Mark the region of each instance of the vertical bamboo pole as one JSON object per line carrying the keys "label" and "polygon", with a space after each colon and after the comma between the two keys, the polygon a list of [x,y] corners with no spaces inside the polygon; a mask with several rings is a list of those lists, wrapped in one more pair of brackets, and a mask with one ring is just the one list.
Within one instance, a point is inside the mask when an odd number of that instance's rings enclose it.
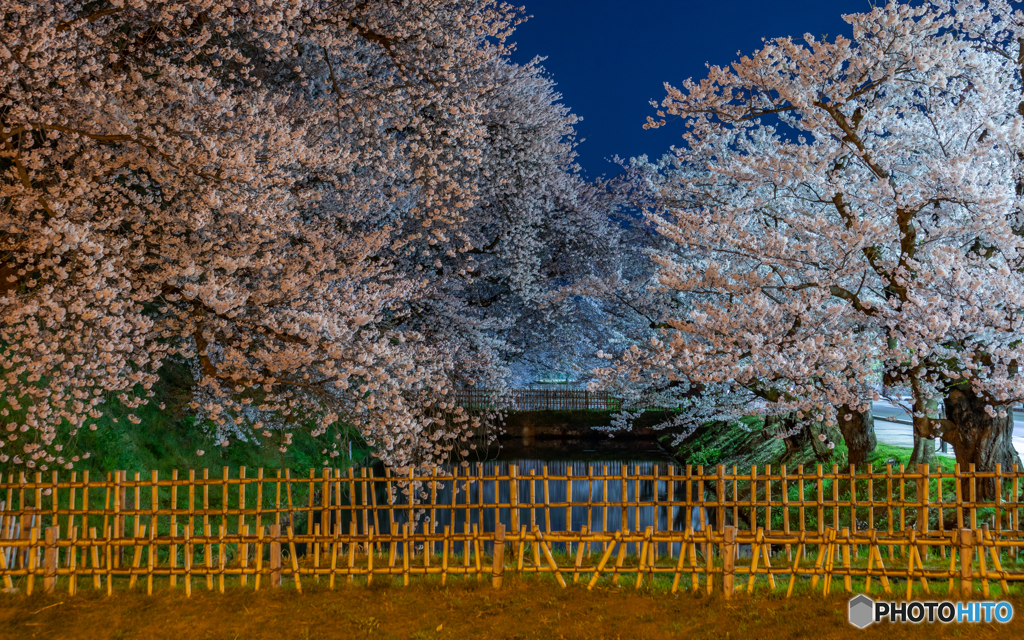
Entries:
{"label": "vertical bamboo pole", "polygon": [[249,525],[240,525],[239,532],[243,540],[239,546],[240,558],[240,563],[242,570],[240,577],[240,585],[244,587],[248,585],[248,576],[246,572],[249,566],[249,547],[248,538],[250,534],[250,529]]}
{"label": "vertical bamboo pole", "polygon": [[[510,465],[510,527],[514,534],[521,531],[518,497],[518,484],[517,465]],[[522,546],[523,544],[521,534],[516,543],[516,551],[521,560],[522,555]],[[520,569],[522,568],[520,563]]]}
{"label": "vertical bamboo pole", "polygon": [[281,526],[277,524],[270,526],[270,583],[272,588],[280,588],[282,580],[282,575],[281,532]]}
{"label": "vertical bamboo pole", "polygon": [[635,465],[634,470],[634,477],[633,481],[634,487],[634,527],[636,531],[640,531],[641,525],[640,517],[641,509],[640,499],[641,497],[641,468],[639,465]]}
{"label": "vertical bamboo pole", "polygon": [[723,566],[723,591],[725,599],[731,599],[734,593],[736,543],[735,545],[736,531],[736,526],[728,526],[724,528],[724,543],[722,548]]}
{"label": "vertical bamboo pole", "polygon": [[504,525],[496,521],[496,525],[494,535],[494,545],[492,575],[492,587],[495,589],[501,589],[504,567],[504,557],[505,547],[504,543],[505,537],[505,529]]}
{"label": "vertical bamboo pole", "polygon": [[357,544],[354,537],[357,535],[358,524],[354,518],[349,524],[350,530],[350,539],[348,547],[348,555],[347,566],[348,570],[347,581],[350,585],[352,583],[354,578],[355,552]]}
{"label": "vertical bamboo pole", "polygon": [[44,577],[43,584],[45,593],[53,593],[55,590],[58,565],[57,543],[58,533],[58,528],[54,526],[46,528],[44,534],[45,538],[44,557]]}
{"label": "vertical bamboo pole", "polygon": [[[70,530],[71,545],[69,548],[69,587],[68,592],[71,597],[77,594],[78,561],[78,541],[79,537],[78,532],[78,527],[75,527]],[[0,562],[2,562],[2,554],[0,554]]]}
{"label": "vertical bamboo pole", "polygon": [[[899,527],[900,535],[905,538],[907,534],[906,523],[906,489],[905,466],[900,464],[900,499],[899,514],[900,512]],[[900,545],[901,556],[907,559],[907,549],[906,545]]]}
{"label": "vertical bamboo pole", "polygon": [[[916,482],[917,486],[917,498],[916,502],[918,503],[916,529],[920,537],[927,536],[929,525],[928,521],[929,515],[930,479],[930,472],[928,464],[921,464],[917,471],[919,475]],[[927,546],[922,544],[918,551],[924,561],[928,556],[928,551]]]}
{"label": "vertical bamboo pole", "polygon": [[[887,462],[886,483],[887,535],[889,540],[892,540],[894,532],[894,524],[892,503],[893,489],[893,476],[892,465]],[[888,544],[888,558],[890,562],[894,560],[894,544]]]}
{"label": "vertical bamboo pole", "polygon": [[[72,471],[71,476],[71,485],[69,489],[69,513],[68,511],[66,530],[69,534],[75,530],[75,520],[76,488],[77,472]],[[0,537],[2,537],[2,517],[0,517]],[[88,511],[87,505],[83,505],[83,510]],[[73,552],[73,546],[69,550]]]}
{"label": "vertical bamboo pole", "polygon": [[551,532],[550,505],[549,481],[547,464],[542,467],[543,479],[544,507],[545,527],[545,532]]}
{"label": "vertical bamboo pole", "polygon": [[136,530],[133,537],[133,553],[132,562],[129,579],[129,589],[133,588],[137,584],[138,572],[141,561],[143,546],[140,541],[145,539],[146,535],[146,525],[136,525]]}
{"label": "vertical bamboo pole", "polygon": [[[602,518],[602,532],[608,532],[608,465],[603,465],[602,470],[602,500],[601,504]],[[620,530],[625,529],[625,522],[620,526]],[[603,542],[601,546],[606,547],[606,543]]]}
{"label": "vertical bamboo pole", "polygon": [[839,472],[838,465],[834,464],[832,467],[831,478],[832,482],[833,522],[833,529],[837,531],[840,529],[840,517],[839,494]]}
{"label": "vertical bamboo pole", "polygon": [[[443,531],[442,554],[442,565],[441,576],[442,584],[445,586],[448,572],[449,554],[451,542],[450,537],[451,525],[445,525]],[[520,571],[522,567],[522,562],[520,557]]]}
{"label": "vertical bamboo pole", "polygon": [[[669,505],[667,509],[667,515],[668,531],[675,531],[675,517],[676,511],[674,491],[675,479],[676,474],[674,464],[669,463],[668,470],[669,477],[667,487],[667,497]],[[668,546],[669,559],[674,558],[674,543],[669,542]],[[683,552],[682,547],[679,551]]]}
{"label": "vertical bamboo pole", "polygon": [[93,578],[93,587],[98,590],[101,586],[100,563],[98,541],[98,533],[96,527],[91,527],[89,530],[90,543],[89,548],[91,563],[91,571]]}
{"label": "vertical bamboo pole", "polygon": [[[191,517],[184,527],[184,566],[185,588],[186,596],[190,598],[192,586],[192,563],[194,558],[191,540],[192,536],[192,526],[193,521]],[[192,470],[189,475],[194,477]],[[108,577],[108,592],[109,590],[109,575]],[[192,486],[190,483],[190,494]]]}
{"label": "vertical bamboo pole", "polygon": [[[566,472],[566,488],[565,529],[567,533],[573,533],[572,518],[573,490],[573,469],[572,462],[568,462]],[[566,542],[566,552],[568,556],[572,553],[571,542]]]}
{"label": "vertical bamboo pole", "polygon": [[973,531],[970,529],[959,529],[960,553],[960,567],[961,589],[961,597],[968,598],[972,597],[973,587],[973,578],[971,566],[973,561]]}

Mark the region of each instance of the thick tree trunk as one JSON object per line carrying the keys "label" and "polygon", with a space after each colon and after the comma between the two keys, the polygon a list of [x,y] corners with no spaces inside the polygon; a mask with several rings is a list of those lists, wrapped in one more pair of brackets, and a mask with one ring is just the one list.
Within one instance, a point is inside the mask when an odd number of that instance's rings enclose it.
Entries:
{"label": "thick tree trunk", "polygon": [[934,400],[926,399],[918,395],[919,388],[914,384],[915,396],[914,413],[912,417],[913,427],[913,449],[909,463],[909,468],[914,469],[918,465],[926,464],[933,468],[936,464],[935,443],[935,434],[932,430],[932,419],[938,418],[938,403]]}
{"label": "thick tree trunk", "polygon": [[848,450],[849,464],[858,465],[866,463],[868,454],[876,449],[877,441],[874,430],[873,415],[870,408],[863,412],[854,411],[851,407],[845,405],[838,408],[838,425]]}
{"label": "thick tree trunk", "polygon": [[[813,451],[818,461],[824,463],[832,459],[834,453],[834,449],[830,449],[827,445],[837,443],[842,435],[837,427],[828,427],[821,423],[814,423],[809,429],[811,438],[810,439]],[[819,437],[823,434],[825,437],[824,441]]]}
{"label": "thick tree trunk", "polygon": [[[1014,465],[1020,465],[1020,459],[1012,443],[1013,423],[1012,409],[1005,407],[1006,417],[993,417],[985,412],[986,400],[976,395],[970,384],[961,384],[951,390],[945,401],[946,418],[951,424],[944,430],[943,439],[953,445],[955,454],[962,471],[968,471],[973,463],[977,472],[995,472],[995,464],[1000,464],[1003,471],[1012,471]],[[976,480],[978,499],[994,499],[997,492],[994,477]]]}
{"label": "thick tree trunk", "polygon": [[[765,430],[770,434],[787,434],[795,428],[795,419],[789,414],[784,415],[770,415],[765,417]],[[810,435],[807,429],[801,429],[794,433],[784,437],[784,443],[786,448],[781,461],[788,460],[801,450],[809,439]]]}

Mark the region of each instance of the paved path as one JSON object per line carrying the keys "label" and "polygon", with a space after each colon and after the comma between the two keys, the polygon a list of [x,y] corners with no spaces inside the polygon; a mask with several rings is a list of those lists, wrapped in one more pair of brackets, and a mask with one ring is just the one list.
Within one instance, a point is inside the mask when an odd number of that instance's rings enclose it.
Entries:
{"label": "paved path", "polygon": [[[885,400],[873,403],[873,412],[875,419],[875,431],[878,441],[890,445],[913,448],[913,436],[912,427],[909,423],[911,418],[902,408],[896,407]],[[1018,453],[1024,460],[1024,412],[1014,411],[1014,423],[1013,442]],[[955,458],[952,447],[948,447],[948,453],[943,454],[937,446],[937,454]]]}

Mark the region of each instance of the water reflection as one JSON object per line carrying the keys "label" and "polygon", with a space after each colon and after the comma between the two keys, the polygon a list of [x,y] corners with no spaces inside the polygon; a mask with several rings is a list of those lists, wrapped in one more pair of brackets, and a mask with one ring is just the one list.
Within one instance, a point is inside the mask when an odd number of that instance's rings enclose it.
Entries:
{"label": "water reflection", "polygon": [[[471,531],[474,525],[482,532],[493,532],[497,518],[510,531],[512,523],[512,480],[493,477],[509,477],[515,468],[517,498],[518,510],[518,523],[528,531],[538,528],[542,532],[580,531],[586,526],[590,531],[613,532],[621,530],[644,531],[648,526],[660,531],[685,529],[688,524],[697,530],[702,529],[712,515],[706,508],[703,517],[695,507],[691,510],[657,503],[686,498],[686,482],[677,478],[684,470],[673,467],[677,480],[670,480],[670,464],[657,461],[593,461],[517,459],[486,462],[455,470],[456,479],[417,482],[415,504],[409,508],[379,509],[369,515],[369,521],[379,533],[400,532],[406,523],[412,522],[416,532],[442,533],[447,525],[455,533]],[[409,505],[408,493],[397,477],[391,479],[391,504]],[[378,506],[389,505],[388,484],[380,478],[375,484]],[[690,487],[692,498],[697,499],[695,481]],[[450,468],[439,473],[450,477],[454,471]],[[357,516],[357,527],[362,531],[361,516]],[[669,552],[663,543],[658,553]],[[461,545],[456,545],[455,553],[461,553]],[[552,550],[564,549],[563,543]]]}

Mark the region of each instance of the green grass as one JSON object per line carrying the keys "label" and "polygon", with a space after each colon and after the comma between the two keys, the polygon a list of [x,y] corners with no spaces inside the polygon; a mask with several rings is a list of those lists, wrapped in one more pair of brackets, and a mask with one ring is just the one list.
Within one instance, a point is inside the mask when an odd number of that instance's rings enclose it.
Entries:
{"label": "green grass", "polygon": [[[305,473],[311,468],[321,468],[326,460],[332,468],[345,468],[368,463],[370,456],[361,439],[350,430],[331,431],[317,438],[310,437],[307,429],[294,429],[292,444],[282,454],[283,434],[278,434],[260,444],[234,441],[227,447],[220,446],[212,438],[208,426],[198,423],[188,408],[193,382],[187,366],[168,362],[161,370],[161,379],[154,387],[155,396],[148,403],[131,412],[115,400],[99,406],[103,414],[96,422],[96,430],[84,429],[66,445],[62,453],[66,459],[88,453],[90,457],[75,464],[75,470],[102,473],[118,470],[146,472],[210,468],[219,470],[222,466],[277,469],[287,468]],[[342,443],[343,456],[331,459],[323,453],[335,442]],[[12,463],[0,464],[0,473],[14,469]],[[137,426],[127,418],[132,412],[142,421]],[[348,438],[353,442],[352,459],[348,458]]]}

